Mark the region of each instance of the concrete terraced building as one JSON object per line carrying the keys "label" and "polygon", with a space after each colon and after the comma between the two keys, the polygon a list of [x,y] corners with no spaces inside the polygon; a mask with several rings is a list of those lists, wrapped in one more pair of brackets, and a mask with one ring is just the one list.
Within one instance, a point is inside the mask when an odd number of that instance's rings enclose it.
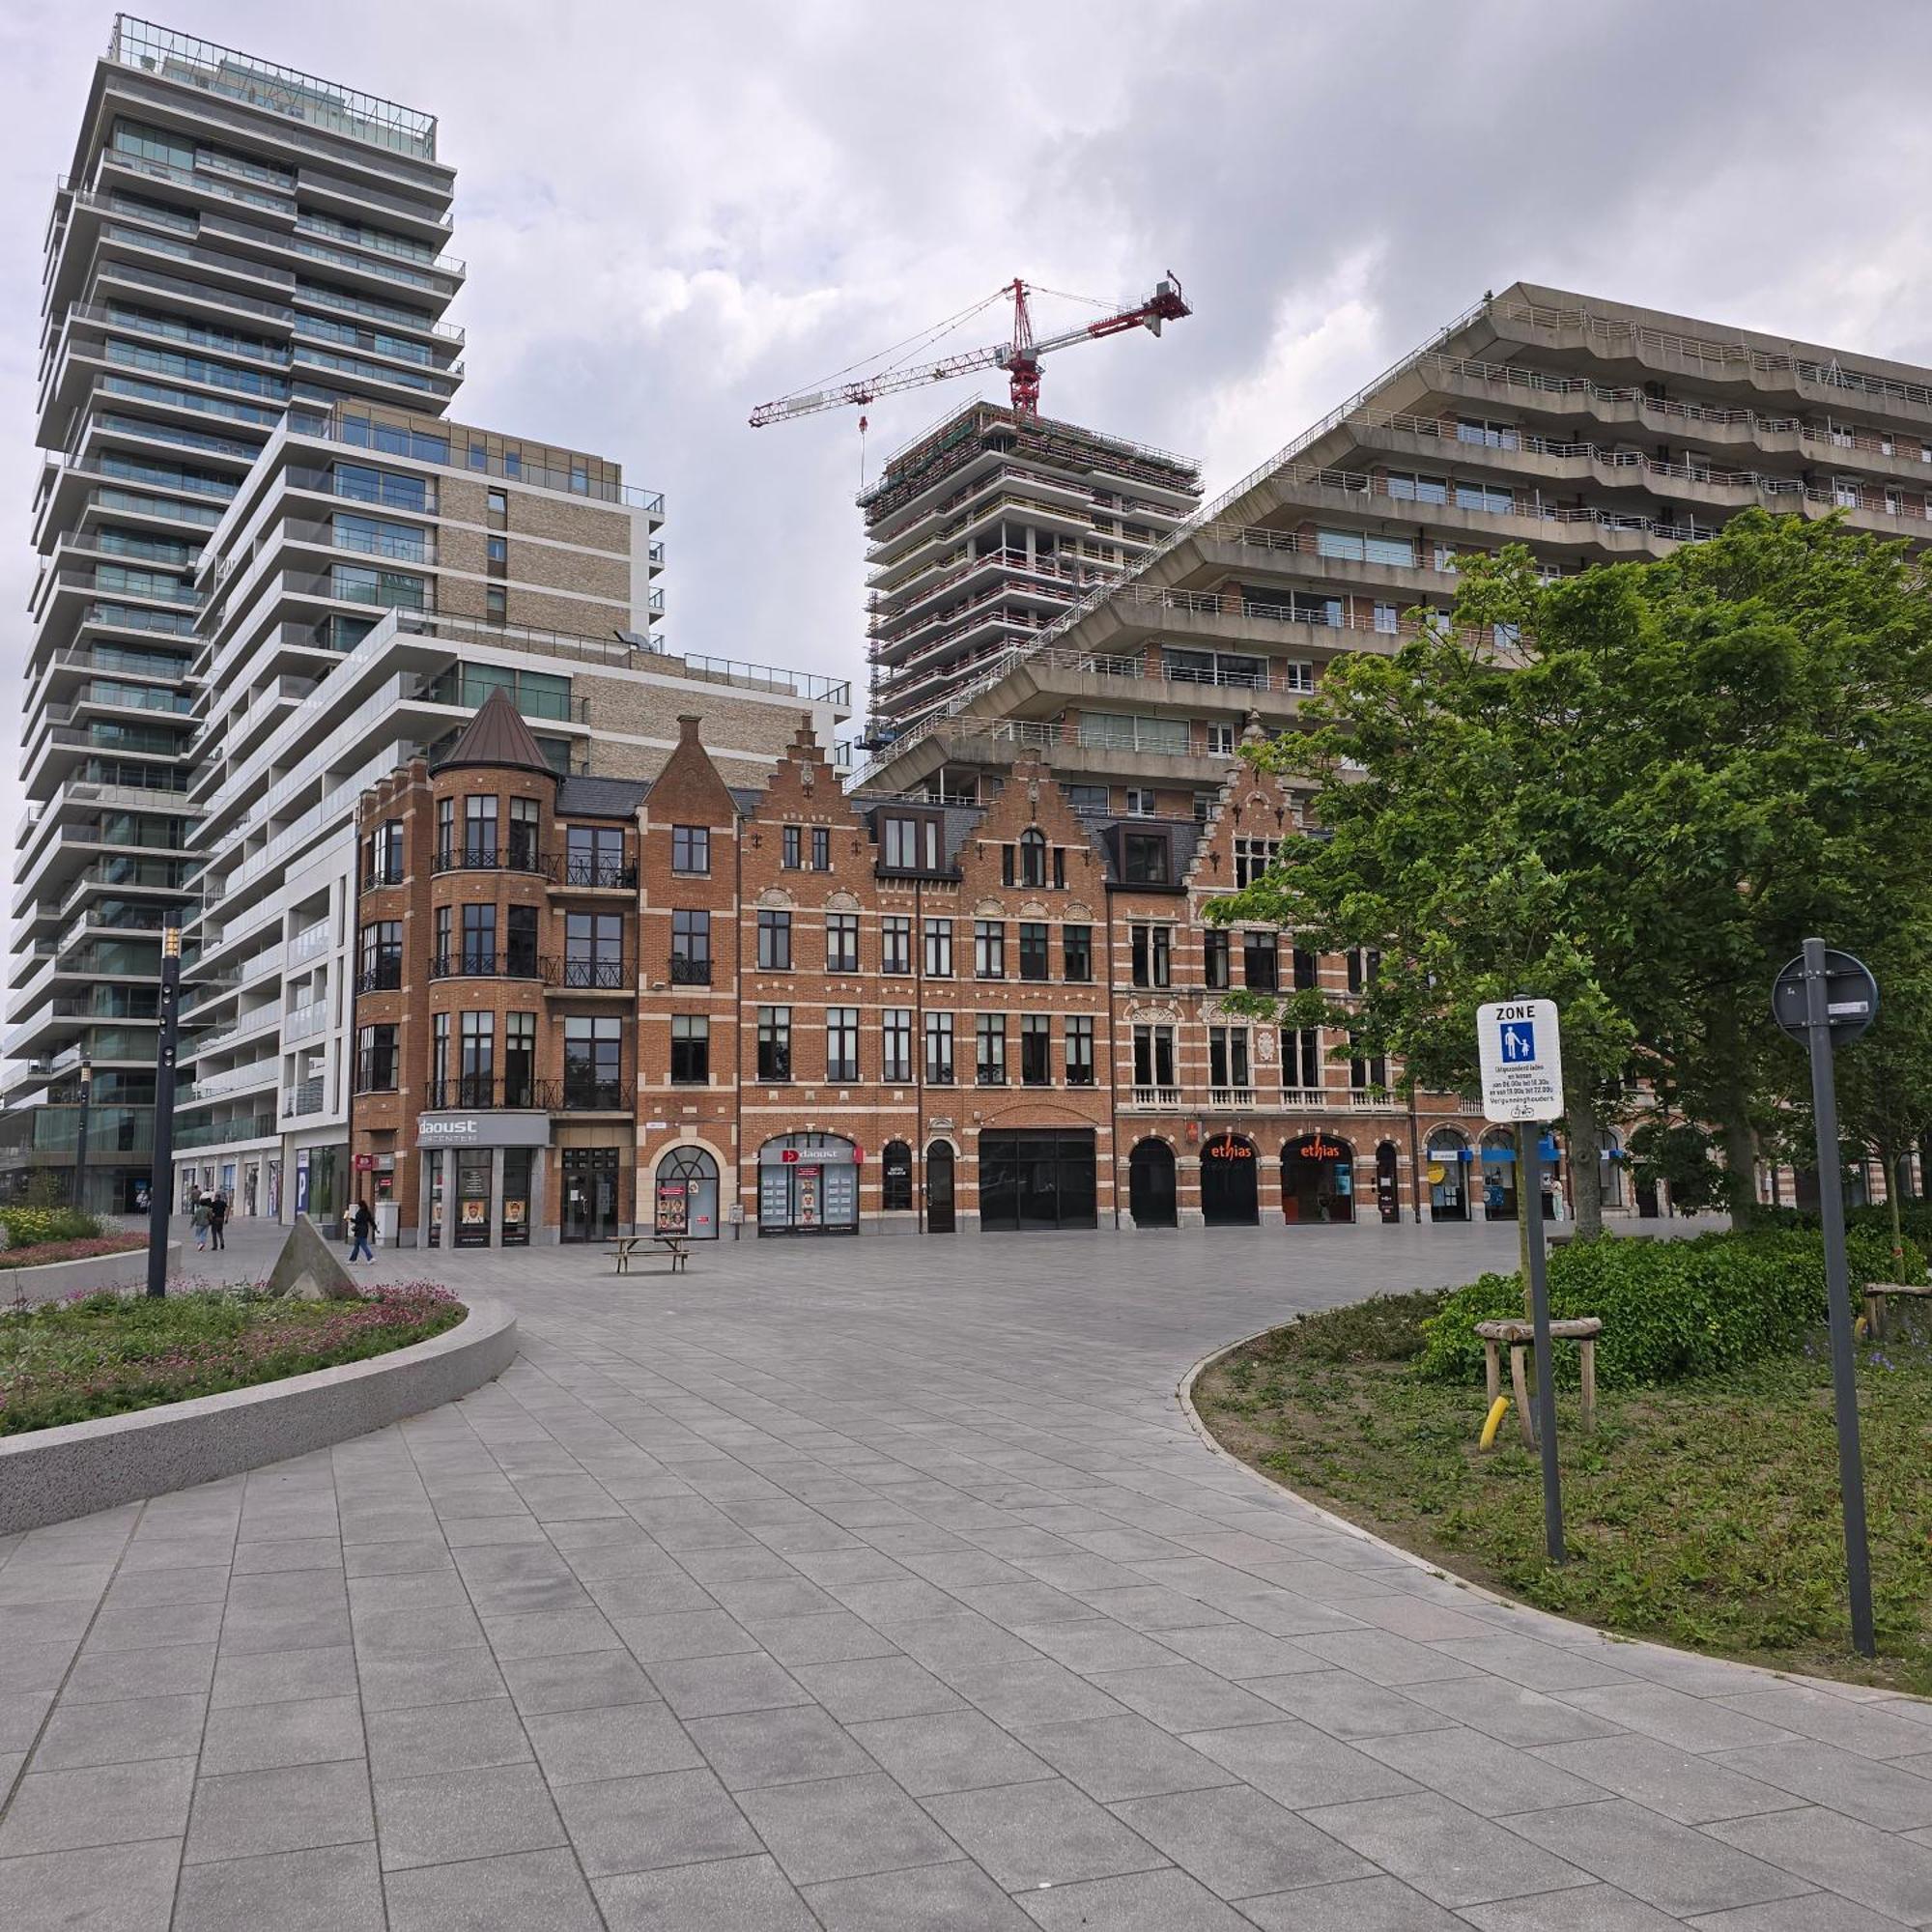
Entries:
{"label": "concrete terraced building", "polygon": [[39,440],[45,453],[32,513],[42,569],[30,601],[22,765],[30,806],[17,837],[0,1193],[71,1190],[81,1079],[89,1074],[87,1205],[130,1208],[151,1164],[160,930],[169,916],[186,923],[178,1176],[229,1190],[239,1212],[289,1215],[299,1202],[324,1212],[346,1186],[350,964],[355,943],[354,813],[365,784],[447,742],[492,689],[507,690],[561,770],[643,777],[668,753],[692,685],[704,687],[724,753],[757,770],[789,743],[803,698],[828,730],[845,712],[842,684],[668,655],[660,638],[663,499],[598,456],[447,421],[464,336],[445,317],[466,270],[447,255],[454,185],[431,115],[122,14],[95,70],[75,153],[46,226]]}

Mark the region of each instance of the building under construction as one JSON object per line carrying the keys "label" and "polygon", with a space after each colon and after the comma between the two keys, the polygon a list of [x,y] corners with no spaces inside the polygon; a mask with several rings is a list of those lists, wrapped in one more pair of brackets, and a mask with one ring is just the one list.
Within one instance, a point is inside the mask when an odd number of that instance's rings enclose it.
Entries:
{"label": "building under construction", "polygon": [[1063,422],[1017,413],[1014,408],[979,400],[949,416],[892,455],[876,484],[860,495],[867,541],[872,743],[882,746],[945,707],[955,693],[994,672],[1002,656],[1026,643],[1092,587],[1132,567],[1197,508],[1200,493],[1199,465],[1184,458]]}

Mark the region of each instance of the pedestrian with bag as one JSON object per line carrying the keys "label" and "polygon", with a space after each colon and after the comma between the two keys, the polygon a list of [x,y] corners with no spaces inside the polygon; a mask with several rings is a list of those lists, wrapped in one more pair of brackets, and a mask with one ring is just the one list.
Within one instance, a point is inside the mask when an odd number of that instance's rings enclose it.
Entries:
{"label": "pedestrian with bag", "polygon": [[228,1201],[224,1192],[217,1191],[209,1204],[208,1224],[214,1251],[225,1251],[225,1226],[228,1215]]}
{"label": "pedestrian with bag", "polygon": [[353,1238],[350,1259],[352,1264],[359,1260],[372,1264],[374,1260],[373,1241],[374,1217],[366,1202],[358,1199],[355,1204],[350,1216],[350,1224]]}
{"label": "pedestrian with bag", "polygon": [[197,1251],[207,1251],[210,1231],[211,1208],[209,1200],[205,1197],[196,1196],[189,1212]]}

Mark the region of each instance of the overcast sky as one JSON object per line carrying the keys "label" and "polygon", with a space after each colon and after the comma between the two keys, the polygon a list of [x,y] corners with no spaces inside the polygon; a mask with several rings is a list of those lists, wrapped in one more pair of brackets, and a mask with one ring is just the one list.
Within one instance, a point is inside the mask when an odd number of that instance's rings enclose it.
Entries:
{"label": "overcast sky", "polygon": [[[1026,0],[940,5],[912,0],[346,0],[298,7],[259,0],[155,0],[163,23],[437,113],[441,156],[458,169],[454,248],[470,272],[453,314],[469,332],[457,418],[597,451],[668,496],[666,635],[673,646],[849,675],[864,695],[860,444],[853,412],[751,431],[747,413],[985,296],[1013,275],[1080,294],[1136,298],[1171,267],[1197,311],[1157,341],[1138,333],[1048,361],[1043,400],[1048,412],[1199,457],[1213,495],[1488,290],[1526,278],[1865,352],[1932,362],[1931,120],[1932,8],[1918,0]],[[27,547],[42,235],[112,10],[86,0],[0,0],[0,411],[2,699],[16,710],[32,560]],[[975,392],[964,381],[873,406],[870,462]],[[20,796],[6,755],[0,812],[11,825]],[[1000,337],[995,309],[958,346]]]}

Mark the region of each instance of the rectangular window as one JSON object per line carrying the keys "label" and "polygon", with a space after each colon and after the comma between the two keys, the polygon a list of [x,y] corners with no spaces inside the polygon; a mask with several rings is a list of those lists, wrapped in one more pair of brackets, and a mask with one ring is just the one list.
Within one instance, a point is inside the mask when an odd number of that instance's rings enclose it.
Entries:
{"label": "rectangular window", "polygon": [[792,964],[791,944],[791,915],[788,911],[762,909],[757,914],[756,964],[760,970],[773,971],[790,970]]}
{"label": "rectangular window", "polygon": [[1005,887],[1014,887],[1016,874],[1015,848],[1011,843],[1006,843],[1001,846],[1002,856],[1002,882]]}
{"label": "rectangular window", "polygon": [[1002,1014],[980,1014],[976,1016],[976,1082],[982,1087],[1006,1085],[1006,1016]]}
{"label": "rectangular window", "polygon": [[498,625],[505,623],[507,616],[507,601],[506,590],[501,585],[490,584],[485,587],[485,621]]}
{"label": "rectangular window", "polygon": [[[1350,1084],[1351,1091],[1364,1093],[1385,1091],[1387,1086],[1387,1062],[1384,1056],[1361,1056],[1351,1054],[1350,1062]],[[1356,1036],[1350,1035],[1350,1043],[1352,1049],[1356,1043]]]}
{"label": "rectangular window", "polygon": [[437,801],[437,833],[436,865],[439,869],[447,868],[455,863],[455,800],[449,796]]}
{"label": "rectangular window", "polygon": [[398,1084],[397,1028],[393,1023],[360,1028],[357,1040],[356,1092],[363,1093],[394,1091]]}
{"label": "rectangular window", "polygon": [[1091,982],[1093,976],[1092,926],[1085,924],[1068,924],[1062,927],[1064,978],[1070,982]]}
{"label": "rectangular window", "polygon": [[472,867],[493,867],[497,862],[497,799],[494,796],[471,796],[465,799],[465,830],[464,864]]}
{"label": "rectangular window", "polygon": [[622,1020],[613,1015],[566,1017],[563,1032],[563,1106],[567,1109],[611,1110],[625,1105],[622,1076]]}
{"label": "rectangular window", "polygon": [[1377,601],[1373,608],[1373,627],[1378,634],[1392,635],[1397,633],[1399,626],[1398,607],[1393,603]]}
{"label": "rectangular window", "polygon": [[537,800],[513,796],[509,801],[507,863],[514,869],[534,870],[538,863],[540,810]]}
{"label": "rectangular window", "polygon": [[503,1103],[508,1108],[529,1108],[535,1104],[536,1013],[512,1011],[504,1014],[504,1081]]}
{"label": "rectangular window", "polygon": [[1385,476],[1386,494],[1393,498],[1439,504],[1447,503],[1448,497],[1447,482],[1441,477],[1391,471]]}
{"label": "rectangular window", "polygon": [[859,972],[859,915],[855,913],[829,913],[826,917],[826,969],[828,973],[855,973]]}
{"label": "rectangular window", "polygon": [[1020,1020],[1020,1071],[1022,1084],[1038,1086],[1051,1084],[1051,1022],[1049,1016],[1042,1014],[1026,1014]]}
{"label": "rectangular window", "polygon": [[472,905],[461,908],[462,930],[461,972],[467,975],[489,975],[496,970],[497,941],[497,907],[493,904]]}
{"label": "rectangular window", "polygon": [[1094,1061],[1094,1019],[1090,1015],[1068,1016],[1065,1023],[1065,1077],[1068,1086],[1094,1086],[1095,1077]]}
{"label": "rectangular window", "polygon": [[953,972],[952,953],[953,927],[951,920],[927,918],[924,927],[924,974],[930,978],[951,978]]}
{"label": "rectangular window", "polygon": [[670,979],[672,984],[710,984],[712,977],[710,912],[702,909],[674,909],[671,914]]}
{"label": "rectangular window", "polygon": [[1348,989],[1350,993],[1359,994],[1374,984],[1379,973],[1380,955],[1377,949],[1350,949],[1347,956]]}
{"label": "rectangular window", "polygon": [[927,1012],[924,1017],[925,1078],[927,1084],[952,1085],[954,1081],[954,1019],[951,1012]]}
{"label": "rectangular window", "polygon": [[1315,1092],[1322,1086],[1322,1062],[1319,1029],[1308,1028],[1297,1030],[1284,1030],[1281,1035],[1281,1067],[1284,1087]]}
{"label": "rectangular window", "polygon": [[830,831],[828,827],[819,826],[810,829],[810,867],[814,871],[827,871],[831,870]]}
{"label": "rectangular window", "polygon": [[1279,987],[1278,935],[1271,931],[1251,931],[1243,934],[1244,981],[1249,990],[1273,991]]}
{"label": "rectangular window", "polygon": [[975,977],[981,979],[1000,979],[1005,977],[1005,926],[1003,922],[975,921]]}
{"label": "rectangular window", "polygon": [[360,967],[356,990],[361,993],[400,989],[402,981],[403,929],[401,921],[381,921],[365,923],[362,930]]}
{"label": "rectangular window", "polygon": [[608,889],[634,883],[623,862],[623,832],[619,827],[572,826],[567,829],[565,869],[562,882],[569,886]]}
{"label": "rectangular window", "polygon": [[432,1029],[429,1105],[439,1107],[446,1104],[445,1086],[450,1074],[450,1015],[446,1012],[439,1012],[432,1016]]}
{"label": "rectangular window", "polygon": [[1209,1028],[1209,1088],[1224,1089],[1244,1089],[1250,1086],[1249,1030],[1244,1027],[1213,1026]]}
{"label": "rectangular window", "polygon": [[919,868],[919,840],[920,821],[912,818],[888,817],[883,823],[883,865],[887,869],[914,870]]}
{"label": "rectangular window", "polygon": [[1168,987],[1171,983],[1172,929],[1168,925],[1136,924],[1130,927],[1132,983],[1138,987]]}
{"label": "rectangular window", "polygon": [[1124,883],[1164,885],[1170,882],[1170,850],[1168,838],[1162,834],[1140,834],[1128,832],[1122,838],[1122,870]]}
{"label": "rectangular window", "polygon": [[1157,804],[1155,794],[1151,788],[1129,786],[1125,789],[1124,809],[1127,815],[1151,817],[1157,815]]}
{"label": "rectangular window", "polygon": [[912,922],[909,916],[888,915],[881,919],[881,972],[890,975],[909,975],[912,971]]}
{"label": "rectangular window", "polygon": [[1209,927],[1204,930],[1204,955],[1205,984],[1211,989],[1227,989],[1231,984],[1231,966],[1230,934],[1226,928]]}
{"label": "rectangular window", "polygon": [[1069,805],[1075,811],[1105,813],[1112,808],[1109,787],[1103,784],[1072,783],[1065,787]]}
{"label": "rectangular window", "polygon": [[508,512],[508,493],[502,490],[492,488],[487,492],[487,523],[490,529],[499,530],[506,527]]}
{"label": "rectangular window", "polygon": [[881,1080],[889,1085],[910,1083],[912,1079],[912,1010],[904,1009],[886,1009],[882,1014],[882,1048]]}
{"label": "rectangular window", "polygon": [[534,906],[511,905],[506,910],[506,934],[505,969],[512,977],[533,977],[537,976],[538,911]]}
{"label": "rectangular window", "polygon": [[623,985],[622,917],[616,913],[599,914],[570,913],[565,918],[565,954],[562,982],[566,987],[617,989]]}
{"label": "rectangular window", "polygon": [[758,1007],[757,1013],[757,1076],[760,1081],[771,1083],[789,1082],[791,1078],[791,1012],[789,1007]]}
{"label": "rectangular window", "polygon": [[489,535],[486,541],[486,563],[494,569],[504,569],[507,564],[507,539],[499,535]]}
{"label": "rectangular window", "polygon": [[1459,481],[1455,487],[1455,504],[1459,509],[1471,510],[1487,514],[1507,514],[1515,510],[1514,493],[1506,487]]}
{"label": "rectangular window", "polygon": [[677,825],[672,828],[672,869],[674,873],[689,875],[708,875],[710,871],[710,831],[708,827]]}
{"label": "rectangular window", "polygon": [[1173,1028],[1165,1026],[1137,1025],[1134,1030],[1133,1084],[1138,1088],[1172,1088],[1176,1085]]}
{"label": "rectangular window", "polygon": [[1281,840],[1238,836],[1234,839],[1235,883],[1237,889],[1248,887],[1260,881],[1278,857]]}
{"label": "rectangular window", "polygon": [[1316,989],[1320,983],[1319,961],[1318,954],[1299,947],[1293,949],[1293,984],[1295,991]]}
{"label": "rectangular window", "polygon": [[857,1008],[842,1007],[826,1009],[826,1079],[835,1083],[853,1083],[859,1079],[859,1011]]}
{"label": "rectangular window", "polygon": [[494,1013],[467,1011],[460,1014],[460,1059],[457,1094],[446,1104],[485,1107],[494,1104]]}
{"label": "rectangular window", "polygon": [[1206,750],[1208,755],[1219,756],[1232,756],[1236,747],[1236,727],[1231,724],[1217,724],[1211,723],[1206,725]]}
{"label": "rectangular window", "polygon": [[709,1019],[704,1015],[673,1014],[671,1019],[669,1078],[673,1085],[701,1086],[709,1084]]}
{"label": "rectangular window", "polygon": [[795,870],[802,867],[802,843],[803,828],[796,825],[784,825],[781,834],[781,865],[783,868]]}
{"label": "rectangular window", "polygon": [[1021,922],[1018,930],[1018,972],[1021,980],[1045,980],[1050,977],[1049,951],[1049,928],[1044,922]]}
{"label": "rectangular window", "polygon": [[373,885],[401,883],[405,875],[404,825],[398,820],[390,820],[384,823],[370,838],[369,883]]}

